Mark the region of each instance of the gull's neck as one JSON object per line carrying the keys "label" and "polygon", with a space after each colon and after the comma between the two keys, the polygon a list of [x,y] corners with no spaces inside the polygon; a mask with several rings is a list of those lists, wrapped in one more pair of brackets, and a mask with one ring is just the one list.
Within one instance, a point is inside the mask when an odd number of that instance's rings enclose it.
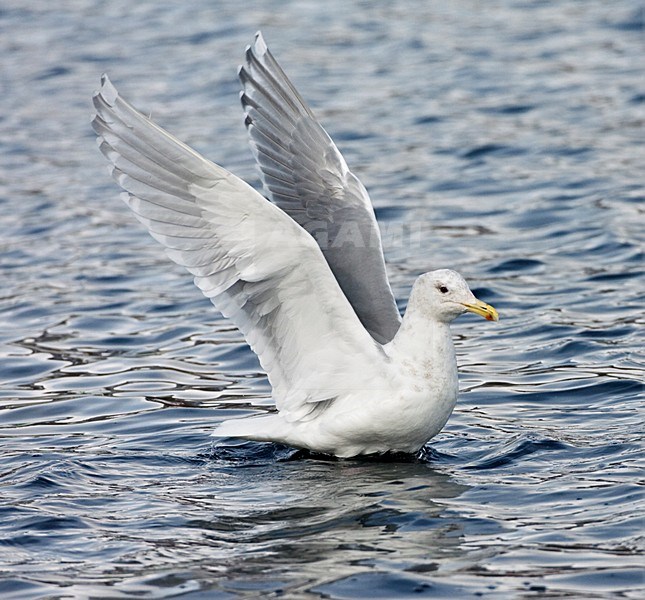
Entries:
{"label": "gull's neck", "polygon": [[437,385],[456,384],[457,379],[456,358],[450,328],[448,323],[437,320],[423,303],[418,301],[413,292],[410,298],[407,309],[398,332],[392,341],[385,346],[386,351],[393,361],[398,362],[407,370],[411,369],[413,375],[427,379],[434,379]]}

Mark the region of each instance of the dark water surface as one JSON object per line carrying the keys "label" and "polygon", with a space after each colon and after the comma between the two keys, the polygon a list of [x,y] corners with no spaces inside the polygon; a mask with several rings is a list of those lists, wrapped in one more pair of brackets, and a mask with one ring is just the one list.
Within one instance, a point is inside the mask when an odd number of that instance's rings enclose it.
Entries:
{"label": "dark water surface", "polygon": [[[490,2],[244,2],[196,0],[189,3],[74,0],[46,3],[4,0],[0,6],[0,460],[0,598],[417,598],[645,597],[643,562],[642,427],[643,204],[645,96],[643,3],[636,1]],[[454,325],[461,368],[462,397],[446,428],[417,460],[327,461],[268,444],[212,442],[208,432],[218,420],[270,407],[268,382],[238,332],[215,312],[179,267],[174,267],[121,203],[90,130],[90,95],[106,70],[126,97],[188,143],[256,185],[258,179],[242,125],[235,66],[258,28],[371,192],[381,223],[390,276],[398,298],[406,299],[415,276],[431,268],[455,267],[468,278],[477,294],[500,309],[499,324],[465,316]]]}

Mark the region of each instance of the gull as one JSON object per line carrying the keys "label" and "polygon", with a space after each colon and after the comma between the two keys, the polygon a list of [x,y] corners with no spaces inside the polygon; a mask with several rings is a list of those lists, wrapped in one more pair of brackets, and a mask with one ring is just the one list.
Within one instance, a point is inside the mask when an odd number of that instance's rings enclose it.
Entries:
{"label": "gull", "polygon": [[[223,421],[212,435],[284,444],[342,458],[390,452],[416,453],[443,428],[455,406],[458,394],[457,362],[449,324],[467,311],[497,322],[498,311],[475,297],[461,275],[450,269],[431,270],[415,279],[403,319],[399,313],[387,277],[379,229],[368,193],[268,49],[261,33],[257,33],[238,72],[243,88],[241,96],[251,147],[260,169],[266,198],[240,178],[206,159],[150,120],[124,100],[105,74],[93,99],[96,112],[92,124],[116,182],[124,189],[123,200],[173,261],[185,267],[214,306],[237,326],[267,373],[277,413]],[[359,235],[343,235],[347,227]]]}

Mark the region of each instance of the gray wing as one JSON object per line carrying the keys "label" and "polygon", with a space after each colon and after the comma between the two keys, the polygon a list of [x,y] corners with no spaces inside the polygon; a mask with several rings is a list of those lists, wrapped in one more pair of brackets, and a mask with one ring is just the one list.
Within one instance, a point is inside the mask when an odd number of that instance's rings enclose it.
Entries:
{"label": "gray wing", "polygon": [[104,76],[101,89],[94,97],[96,112],[92,125],[98,136],[101,151],[112,165],[112,173],[119,185],[128,192],[124,199],[140,221],[165,248],[170,258],[194,275],[196,284],[221,312],[238,326],[269,376],[278,410],[288,420],[307,419],[317,404],[334,398],[341,389],[370,386],[364,379],[382,357],[382,350],[363,327],[340,288],[314,239],[279,208],[268,201],[246,183],[221,167],[207,160],[156,125],[126,102]]}
{"label": "gray wing", "polygon": [[247,49],[245,65],[240,68],[239,75],[244,88],[242,98],[251,145],[261,170],[265,190],[270,199],[286,212],[315,238],[341,287],[364,326],[377,341],[385,343],[393,338],[400,325],[400,316],[387,278],[380,234],[371,202],[365,188],[351,171],[337,148],[269,51],[259,32],[252,46]]}

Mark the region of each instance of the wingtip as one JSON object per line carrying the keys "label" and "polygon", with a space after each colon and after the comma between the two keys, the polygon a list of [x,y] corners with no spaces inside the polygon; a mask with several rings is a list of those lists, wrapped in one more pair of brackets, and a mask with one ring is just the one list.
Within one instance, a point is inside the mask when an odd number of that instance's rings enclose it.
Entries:
{"label": "wingtip", "polygon": [[254,36],[254,42],[252,48],[256,55],[261,56],[266,53],[268,48],[265,41],[261,31],[259,29]]}
{"label": "wingtip", "polygon": [[247,71],[252,69],[254,64],[263,65],[270,53],[261,31],[257,31],[255,35],[253,43],[247,46],[244,53],[245,62],[238,69],[238,76],[244,83],[244,78],[247,73]]}
{"label": "wingtip", "polygon": [[103,73],[100,79],[101,86],[99,90],[93,94],[94,99],[101,97],[109,106],[113,106],[116,101],[118,97],[118,92],[114,86],[111,82],[107,74]]}

